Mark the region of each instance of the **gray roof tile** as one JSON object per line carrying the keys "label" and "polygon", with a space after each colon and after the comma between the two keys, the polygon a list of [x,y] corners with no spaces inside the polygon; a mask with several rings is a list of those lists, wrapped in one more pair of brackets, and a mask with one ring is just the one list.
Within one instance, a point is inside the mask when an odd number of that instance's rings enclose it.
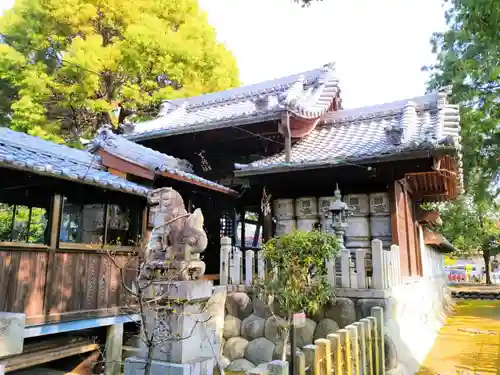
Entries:
{"label": "gray roof tile", "polygon": [[420,148],[435,148],[446,141],[455,144],[459,139],[459,106],[446,104],[446,93],[437,92],[425,96],[374,106],[328,113],[324,118],[323,123],[317,126],[311,133],[300,140],[292,147],[290,163],[285,162],[285,154],[281,153],[246,165],[235,165],[237,175],[256,174],[277,171],[290,168],[307,168],[346,163],[353,161],[410,151]]}
{"label": "gray roof tile", "polygon": [[186,160],[182,160],[146,147],[131,141],[117,134],[113,133],[110,126],[103,126],[98,131],[96,136],[90,143],[89,151],[92,152],[102,149],[111,154],[151,170],[164,170],[166,167],[190,173],[193,173],[193,166]]}
{"label": "gray roof tile", "polygon": [[101,149],[117,157],[135,164],[140,165],[152,171],[165,172],[179,176],[187,180],[209,186],[225,192],[232,192],[232,189],[198,176],[194,174],[192,165],[186,160],[178,159],[172,156],[162,153],[129,140],[119,135],[114,134],[109,126],[104,126],[98,132],[96,136],[90,143],[90,151],[93,153]]}
{"label": "gray roof tile", "polygon": [[320,68],[270,81],[190,98],[166,101],[162,105],[158,117],[152,120],[134,124],[132,132],[126,135],[127,138],[137,140],[205,130],[230,126],[279,118],[282,111],[287,110],[302,118],[318,118],[326,112],[339,91],[333,64],[328,64]]}
{"label": "gray roof tile", "polygon": [[26,169],[35,173],[73,180],[84,183],[101,186],[108,189],[118,190],[146,196],[150,189],[106,172],[100,164],[100,158],[85,151],[75,149],[43,140],[39,138],[2,127],[0,131],[0,165],[9,166],[16,169]]}

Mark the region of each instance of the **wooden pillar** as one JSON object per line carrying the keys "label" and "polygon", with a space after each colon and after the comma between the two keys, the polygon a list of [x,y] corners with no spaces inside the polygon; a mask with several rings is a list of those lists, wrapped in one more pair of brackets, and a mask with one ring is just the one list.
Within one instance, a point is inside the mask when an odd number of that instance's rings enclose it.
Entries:
{"label": "wooden pillar", "polygon": [[50,231],[49,246],[53,249],[58,247],[59,241],[59,234],[61,219],[63,199],[62,195],[58,194],[54,194],[52,201],[52,204],[50,216]]}
{"label": "wooden pillar", "polygon": [[389,191],[391,215],[392,233],[392,243],[398,245],[400,250],[400,254],[401,276],[411,276],[411,257],[409,252],[408,239],[408,234],[406,208],[406,193],[404,187],[404,181],[396,180],[390,187]]}
{"label": "wooden pillar", "polygon": [[118,324],[115,324],[108,327],[107,332],[106,342],[105,349],[105,375],[120,375],[121,373],[122,350],[124,326],[122,322]]}
{"label": "wooden pillar", "polygon": [[45,273],[44,302],[43,308],[45,316],[49,314],[52,306],[50,296],[53,289],[54,276],[56,271],[56,249],[59,245],[59,238],[63,200],[63,196],[59,194],[54,194],[52,200],[49,224],[50,228],[48,241],[49,249]]}
{"label": "wooden pillar", "polygon": [[149,239],[148,229],[149,213],[148,205],[147,203],[142,212],[141,226],[140,233],[140,241],[142,242],[140,245],[141,247],[146,245],[146,243]]}
{"label": "wooden pillar", "polygon": [[284,136],[285,140],[285,160],[288,164],[291,160],[291,142],[290,121],[290,115],[288,111],[286,111],[282,114],[281,121],[281,131]]}
{"label": "wooden pillar", "polygon": [[[268,210],[270,211],[262,214],[262,240],[264,244],[266,242],[273,237],[273,229],[272,214],[272,210]],[[271,192],[267,190],[267,187],[265,187],[266,190],[269,198],[273,195]],[[271,204],[270,198],[269,201],[270,206]],[[264,193],[261,194],[264,195]],[[261,198],[262,200],[262,195]]]}

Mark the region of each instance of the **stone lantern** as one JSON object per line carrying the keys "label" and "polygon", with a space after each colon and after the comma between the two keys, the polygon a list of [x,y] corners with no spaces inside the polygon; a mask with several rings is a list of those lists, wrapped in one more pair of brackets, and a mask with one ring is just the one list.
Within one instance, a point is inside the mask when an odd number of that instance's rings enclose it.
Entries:
{"label": "stone lantern", "polygon": [[335,198],[334,202],[330,206],[331,217],[332,223],[332,228],[340,242],[341,250],[345,250],[344,241],[344,237],[345,231],[347,227],[347,220],[352,210],[346,203],[341,200],[341,193],[337,184],[336,189],[334,193]]}

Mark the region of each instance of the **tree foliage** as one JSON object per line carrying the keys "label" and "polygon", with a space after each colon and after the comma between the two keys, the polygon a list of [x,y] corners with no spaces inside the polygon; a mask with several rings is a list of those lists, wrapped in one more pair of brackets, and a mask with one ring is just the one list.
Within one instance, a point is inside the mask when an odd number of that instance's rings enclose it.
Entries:
{"label": "tree foliage", "polygon": [[500,33],[500,0],[447,0],[448,9],[446,13],[447,31],[434,34],[431,41],[433,50],[437,55],[437,65],[424,68],[432,72],[429,90],[452,84],[452,101],[461,104],[461,130],[466,190],[484,198],[492,195],[497,196],[499,192],[498,164],[500,160]]}
{"label": "tree foliage", "polygon": [[487,273],[487,282],[491,283],[489,272],[489,263],[490,257],[500,253],[500,227],[498,223],[500,219],[499,208],[497,204],[489,204],[485,201],[479,201],[473,197],[468,196],[464,196],[454,202],[449,202],[441,205],[427,208],[439,209],[442,220],[442,225],[436,229],[448,239],[453,244],[457,251],[454,255],[458,257],[468,257],[474,255],[482,255],[484,259]]}
{"label": "tree foliage", "polygon": [[156,112],[155,106],[161,100],[200,94],[238,86],[238,73],[235,60],[229,51],[216,41],[215,31],[208,23],[205,14],[201,12],[196,0],[17,0],[13,8],[0,19],[1,44],[0,51],[0,120],[14,129],[55,140],[74,140],[81,136],[87,136],[104,123],[118,123],[117,111],[120,107],[147,117]]}
{"label": "tree foliage", "polygon": [[[326,260],[335,258],[340,249],[339,243],[336,237],[315,230],[311,232],[296,231],[272,238],[263,245],[263,257],[269,272],[261,288],[265,299],[272,297],[274,306],[279,310],[280,314],[286,315],[288,322],[280,327],[287,332],[291,322],[292,314],[300,312],[314,313],[330,299],[331,295],[330,287],[327,278]],[[286,357],[286,342],[289,335],[285,335],[282,357],[284,361]]]}
{"label": "tree foliage", "polygon": [[263,257],[270,268],[270,274],[263,287],[267,295],[272,295],[280,310],[288,315],[301,311],[314,312],[329,300],[330,290],[327,280],[326,259],[333,259],[337,254],[340,248],[336,237],[317,231],[307,232],[295,231],[295,232],[270,239],[263,247]]}
{"label": "tree foliage", "polygon": [[[482,253],[488,272],[489,257],[498,251],[499,230],[496,224],[499,216],[498,197],[500,190],[500,180],[498,164],[500,160],[500,20],[500,0],[447,0],[446,18],[448,29],[444,32],[434,34],[431,40],[433,50],[437,55],[437,63],[433,66],[423,68],[431,72],[430,90],[452,84],[451,100],[461,105],[461,137],[464,179],[467,196],[439,207],[443,221],[443,227],[439,229],[459,250],[459,256],[474,253]],[[486,278],[489,282],[489,271]]]}
{"label": "tree foliage", "polygon": [[48,223],[47,212],[45,209],[36,207],[30,208],[26,206],[16,206],[3,203],[0,203],[0,242],[16,242],[43,243],[47,240],[45,237],[45,231]]}

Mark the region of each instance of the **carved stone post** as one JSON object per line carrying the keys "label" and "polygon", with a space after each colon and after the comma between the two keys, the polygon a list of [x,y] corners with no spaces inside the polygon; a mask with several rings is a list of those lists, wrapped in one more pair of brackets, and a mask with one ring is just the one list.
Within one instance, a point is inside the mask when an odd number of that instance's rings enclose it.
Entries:
{"label": "carved stone post", "polygon": [[179,373],[193,373],[204,375],[212,375],[216,357],[220,356],[226,294],[225,286],[214,289],[212,281],[198,279],[204,274],[205,264],[200,259],[200,253],[204,251],[207,245],[207,236],[203,228],[203,216],[199,208],[191,214],[186,211],[181,195],[170,187],[153,191],[150,201],[151,210],[154,214],[154,227],[147,246],[145,260],[137,283],[142,293],[138,296],[142,313],[142,337],[139,355],[126,359],[124,369],[125,375],[144,375],[146,366],[150,366],[150,374]]}

